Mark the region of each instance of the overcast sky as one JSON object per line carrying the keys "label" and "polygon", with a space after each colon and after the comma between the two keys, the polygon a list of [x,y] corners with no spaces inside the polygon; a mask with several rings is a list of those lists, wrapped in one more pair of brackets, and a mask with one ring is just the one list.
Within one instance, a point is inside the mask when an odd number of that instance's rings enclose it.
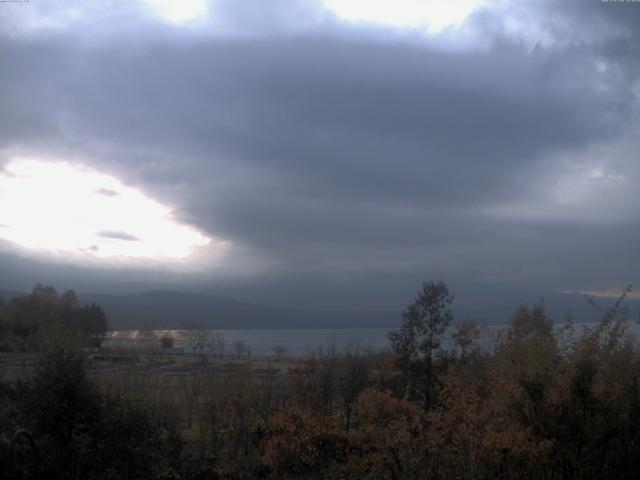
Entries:
{"label": "overcast sky", "polygon": [[640,3],[593,0],[444,1],[201,0],[63,1],[32,0],[26,3],[0,3],[0,258],[0,288],[27,289],[38,281],[84,292],[124,292],[160,288],[204,292],[269,304],[333,308],[396,308],[412,298],[422,279],[445,279],[463,296],[516,290],[617,292],[630,283],[640,283]]}

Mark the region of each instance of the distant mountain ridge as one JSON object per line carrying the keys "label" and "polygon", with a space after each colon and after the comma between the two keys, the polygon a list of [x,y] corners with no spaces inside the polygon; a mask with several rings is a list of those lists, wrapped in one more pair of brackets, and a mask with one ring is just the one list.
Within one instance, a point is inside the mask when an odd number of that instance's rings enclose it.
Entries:
{"label": "distant mountain ridge", "polygon": [[2,289],[0,289],[0,299],[6,302],[18,296],[24,295],[24,292],[14,291]]}
{"label": "distant mountain ridge", "polygon": [[197,324],[207,328],[218,329],[246,329],[279,328],[303,329],[310,328],[383,328],[397,326],[400,314],[393,312],[333,311],[329,312],[255,305],[219,297],[173,291],[151,291],[137,294],[119,295],[91,294],[78,296],[82,302],[95,302],[103,307],[114,329],[149,327],[175,329],[190,324]]}
{"label": "distant mountain ridge", "polygon": [[[140,328],[179,329],[191,324],[213,329],[299,329],[322,328],[332,329],[343,328],[395,328],[401,324],[402,307],[394,311],[322,311],[257,305],[215,296],[175,291],[148,291],[148,292],[119,295],[111,294],[79,294],[80,303],[95,303],[103,307],[112,329],[136,329]],[[524,294],[515,298],[510,296],[496,296],[466,297],[466,303],[457,298],[454,302],[454,315],[456,320],[472,319],[482,324],[504,324],[509,322],[518,305],[536,303],[541,297]],[[579,322],[598,321],[598,313],[586,303],[580,294],[547,292],[544,296],[546,312],[557,322],[563,321],[569,311],[573,312],[575,320]],[[26,293],[0,289],[0,298],[6,301]],[[632,320],[636,320],[640,305],[640,301],[628,299],[626,303],[632,311]],[[615,299],[597,297],[597,301],[604,310],[614,303]]]}
{"label": "distant mountain ridge", "polygon": [[[297,329],[320,328],[395,328],[401,324],[402,308],[392,311],[322,311],[257,305],[215,296],[172,291],[151,291],[142,293],[122,295],[107,295],[103,294],[79,295],[82,302],[95,302],[104,308],[113,327],[119,329],[152,326],[159,328],[181,328],[190,323],[195,323],[211,329],[255,329],[286,328]],[[508,298],[484,307],[470,303],[456,305],[454,300],[454,316],[456,320],[475,319],[478,323],[491,324],[503,324],[509,322],[519,304],[531,304],[539,301],[540,297],[530,298],[526,295],[516,301]],[[570,310],[573,314],[577,322],[598,321],[598,313],[586,303],[582,294],[548,292],[544,297],[546,312],[557,322],[563,321]],[[616,299],[598,297],[597,302],[604,310],[612,305]],[[640,309],[640,301],[627,299],[626,303],[636,315]]]}
{"label": "distant mountain ridge", "polygon": [[[214,296],[173,291],[150,291],[141,293],[117,295],[113,294],[78,294],[79,303],[96,303],[102,307],[108,318],[111,329],[135,329],[140,328],[179,329],[189,325],[196,325],[212,329],[245,329],[284,328],[297,329],[320,328],[390,328],[398,325],[400,317],[399,312],[371,311],[332,311],[328,312],[280,307],[261,306]],[[27,293],[0,289],[0,297],[6,302],[16,297]]]}

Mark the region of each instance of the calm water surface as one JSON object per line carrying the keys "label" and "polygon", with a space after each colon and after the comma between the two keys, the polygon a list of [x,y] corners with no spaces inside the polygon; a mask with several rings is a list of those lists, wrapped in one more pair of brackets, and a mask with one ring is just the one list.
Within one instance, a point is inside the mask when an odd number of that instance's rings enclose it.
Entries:
{"label": "calm water surface", "polygon": [[[338,352],[352,351],[366,349],[379,351],[388,347],[387,333],[389,329],[377,328],[370,329],[277,329],[243,330],[221,330],[226,345],[225,353],[230,354],[234,352],[233,344],[242,339],[252,355],[274,355],[274,347],[283,345],[288,355],[306,355],[334,349]],[[149,335],[145,332],[133,331],[111,331],[103,346],[125,346],[139,344],[145,342]],[[186,348],[187,344],[184,330],[157,330],[153,333],[158,337],[164,334],[168,334],[174,337],[176,348]]]}
{"label": "calm water surface", "polygon": [[[375,351],[381,351],[389,348],[387,333],[390,329],[380,328],[370,329],[266,329],[244,330],[221,330],[224,337],[226,354],[234,354],[234,344],[240,340],[244,342],[251,355],[275,355],[275,346],[284,346],[288,355],[304,355],[315,354],[335,349],[337,353],[367,349]],[[149,341],[149,332],[143,332],[135,330],[109,332],[107,339],[103,345],[107,347],[133,347],[143,345]],[[153,332],[156,339],[165,334],[170,334],[175,340],[175,347],[179,349],[188,348],[184,330],[157,330]],[[506,326],[503,325],[486,326],[486,337],[490,338]],[[640,337],[640,326],[635,322],[629,322],[629,331]],[[578,334],[586,327],[593,327],[595,323],[575,324],[575,329]],[[562,324],[558,324],[556,328],[562,328]]]}

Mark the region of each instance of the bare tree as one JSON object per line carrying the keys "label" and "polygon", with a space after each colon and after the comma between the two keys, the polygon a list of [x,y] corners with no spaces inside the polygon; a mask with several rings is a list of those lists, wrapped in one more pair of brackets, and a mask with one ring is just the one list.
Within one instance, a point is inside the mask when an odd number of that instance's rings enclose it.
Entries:
{"label": "bare tree", "polygon": [[247,346],[244,340],[241,339],[237,339],[233,344],[233,348],[236,354],[237,358],[239,358],[246,352],[248,352]]}
{"label": "bare tree", "polygon": [[223,331],[215,331],[209,332],[208,339],[207,343],[210,350],[215,356],[223,357],[226,345],[226,342]]}
{"label": "bare tree", "polygon": [[338,381],[338,388],[343,412],[345,420],[345,430],[349,431],[356,402],[359,395],[366,386],[368,378],[368,371],[363,358],[357,355],[347,354],[342,363],[341,370]]}
{"label": "bare tree", "polygon": [[321,413],[326,416],[328,415],[336,395],[337,385],[337,357],[330,355],[319,362],[319,367],[317,371],[317,381],[319,392],[319,399],[321,403]]}
{"label": "bare tree", "polygon": [[186,345],[191,349],[194,356],[200,353],[202,353],[207,343],[208,337],[208,332],[200,324],[191,323],[186,325],[183,334]]}
{"label": "bare tree", "polygon": [[277,344],[272,347],[272,350],[276,356],[276,360],[279,361],[281,357],[285,355],[286,354],[288,350],[286,346],[281,344]]}
{"label": "bare tree", "polygon": [[468,356],[478,351],[480,347],[478,343],[483,332],[481,328],[472,320],[466,320],[455,325],[454,331],[451,336],[454,347],[458,356],[462,361],[466,360]]}

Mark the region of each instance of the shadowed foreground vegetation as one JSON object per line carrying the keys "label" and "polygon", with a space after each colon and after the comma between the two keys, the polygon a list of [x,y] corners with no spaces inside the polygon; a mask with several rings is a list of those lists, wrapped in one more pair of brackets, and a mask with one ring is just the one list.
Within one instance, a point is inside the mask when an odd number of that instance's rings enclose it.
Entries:
{"label": "shadowed foreground vegetation", "polygon": [[[388,353],[354,352],[339,354],[332,352],[305,359],[287,359],[288,369],[265,374],[248,365],[227,375],[195,374],[180,376],[180,395],[171,395],[156,381],[114,382],[91,374],[90,364],[80,346],[96,336],[93,331],[79,337],[77,324],[58,325],[44,341],[27,343],[40,351],[33,374],[24,380],[0,383],[0,478],[123,479],[248,479],[252,478],[327,479],[480,479],[513,478],[548,479],[635,478],[640,470],[640,349],[626,329],[630,316],[623,303],[627,290],[612,308],[602,313],[600,324],[583,331],[569,322],[556,329],[541,305],[517,308],[510,325],[493,337],[472,322],[453,323],[450,307],[453,299],[444,283],[424,283],[414,303],[405,310],[402,328],[389,334],[391,349]],[[10,331],[11,309],[3,308],[3,331]]]}

